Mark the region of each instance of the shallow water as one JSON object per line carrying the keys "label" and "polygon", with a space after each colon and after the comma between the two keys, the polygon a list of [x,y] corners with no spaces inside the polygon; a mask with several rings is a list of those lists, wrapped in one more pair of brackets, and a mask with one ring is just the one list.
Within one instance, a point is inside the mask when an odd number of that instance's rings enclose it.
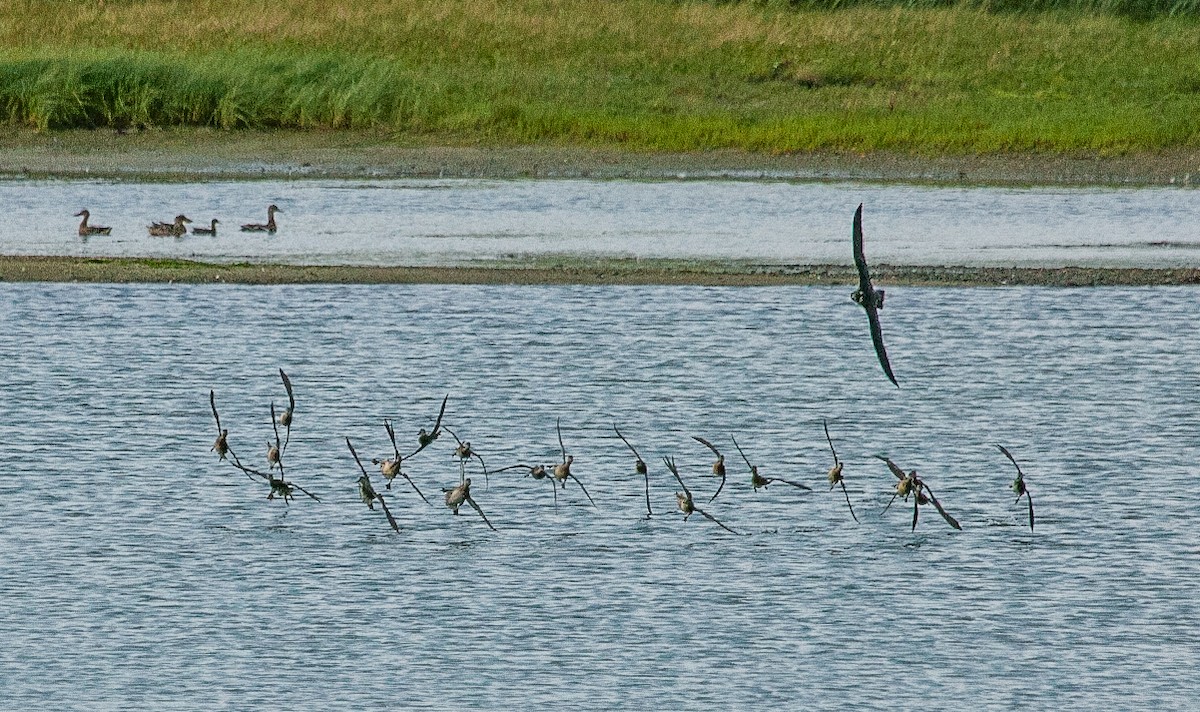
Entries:
{"label": "shallow water", "polygon": [[[315,264],[442,265],[562,256],[728,260],[796,264],[849,264],[848,229],[855,206],[864,201],[868,259],[895,265],[1200,267],[1200,205],[1191,189],[942,188],[905,185],[747,181],[430,180],[149,183],[145,182],[0,180],[0,203],[9,208],[0,226],[0,254],[163,257]],[[151,220],[170,221],[181,212],[204,226],[214,217],[221,221],[217,237],[153,238],[144,228]],[[239,224],[265,221],[267,204],[278,203],[280,231],[274,236],[239,233]],[[113,226],[113,235],[79,239],[73,212],[90,208],[94,224]]]}
{"label": "shallow water", "polygon": [[[485,287],[463,286],[241,287],[0,284],[0,599],[0,698],[15,709],[665,708],[759,709],[936,708],[1194,709],[1199,704],[1196,503],[1200,496],[1194,289],[890,289],[883,327],[901,389],[887,383],[868,344],[865,319],[844,288]],[[557,459],[556,418],[595,509],[572,482],[554,507],[547,487],[511,472],[475,478],[475,497],[499,530],[426,504],[400,485],[389,494],[400,534],[358,500],[346,435],[367,458],[390,452],[381,419],[391,418],[405,450],[448,392],[446,423],[496,465]],[[232,446],[257,465],[270,435],[268,404],[285,400],[277,368],[291,374],[299,404],[286,460],[290,477],[323,499],[267,502],[266,487],[216,460],[207,391],[213,387]],[[876,452],[918,470],[965,529],[955,533],[930,509],[910,533],[911,510],[900,504],[881,517],[893,481]],[[445,435],[407,466],[427,496],[459,480]],[[660,463],[674,455],[699,502],[743,536],[672,512],[675,485]],[[821,485],[830,461],[820,420],[827,417],[861,524],[854,524],[840,495]],[[1034,533],[1008,489],[1014,470],[991,443],[1007,445],[1023,465],[1038,511]],[[811,494],[779,486],[753,493],[730,434],[765,472],[810,484]],[[631,456],[610,429],[615,421],[651,464],[654,516],[648,520]],[[730,455],[730,483],[711,506],[710,455],[692,436],[706,436]]]}

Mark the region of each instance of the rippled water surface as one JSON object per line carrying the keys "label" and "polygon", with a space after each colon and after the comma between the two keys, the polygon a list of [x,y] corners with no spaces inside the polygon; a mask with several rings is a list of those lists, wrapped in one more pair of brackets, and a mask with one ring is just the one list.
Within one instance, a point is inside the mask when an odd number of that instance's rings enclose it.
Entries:
{"label": "rippled water surface", "polygon": [[[0,698],[9,709],[325,709],[396,708],[758,709],[935,708],[1193,709],[1197,708],[1200,414],[1194,289],[890,289],[883,325],[901,389],[887,383],[869,347],[865,319],[844,288],[226,287],[0,284]],[[556,419],[595,508],[572,482],[554,504],[548,487],[514,472],[474,477],[476,499],[500,532],[491,533],[469,509],[459,518],[398,486],[389,493],[400,534],[358,500],[346,435],[367,458],[391,452],[381,421],[391,419],[406,450],[449,392],[445,422],[496,466],[557,460]],[[289,476],[321,498],[285,505],[208,451],[216,433],[207,398],[212,387],[233,447],[259,467],[270,431],[268,405],[285,401],[280,366],[294,381],[298,408],[286,457]],[[910,533],[911,510],[900,504],[880,517],[894,481],[875,453],[919,471],[964,529],[955,533],[930,510]],[[459,480],[447,435],[405,466],[427,495]],[[675,486],[660,462],[674,455],[699,502],[742,535],[672,512]],[[1035,532],[1007,488],[1015,472],[992,444],[1005,443],[1022,463],[1038,509]],[[827,417],[861,524],[823,483],[831,459],[821,427]],[[812,493],[779,486],[755,493],[729,435],[764,472],[810,484]],[[644,518],[643,486],[612,424],[617,423],[650,464],[654,517]],[[706,436],[729,454],[730,483],[712,505],[711,455],[691,436]]]}
{"label": "rippled water surface", "polygon": [[[169,183],[21,180],[0,180],[0,203],[7,208],[0,226],[0,254],[144,256],[318,264],[434,265],[564,256],[739,260],[770,263],[849,264],[848,234],[851,214],[858,203],[865,201],[869,259],[879,264],[932,265],[1200,267],[1200,204],[1193,189],[1005,189],[753,181],[426,180]],[[171,221],[179,212],[206,226],[213,217],[221,221],[217,237],[155,238],[146,234],[149,221]],[[283,208],[275,236],[239,233],[239,224],[265,221],[268,203]],[[113,235],[80,239],[73,212],[89,208],[94,224],[113,226]]]}

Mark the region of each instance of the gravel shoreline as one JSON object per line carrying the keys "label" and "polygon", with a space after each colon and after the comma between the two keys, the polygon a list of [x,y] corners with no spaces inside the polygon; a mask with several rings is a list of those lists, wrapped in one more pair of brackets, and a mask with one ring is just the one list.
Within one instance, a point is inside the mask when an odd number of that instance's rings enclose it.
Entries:
{"label": "gravel shoreline", "polygon": [[[704,265],[664,262],[646,266],[635,261],[581,260],[569,265],[520,266],[516,265],[421,267],[322,266],[263,264],[217,264],[181,260],[23,256],[0,256],[0,282],[168,283],[270,285],[287,284],[480,284],[503,285],[708,285],[715,286],[856,285],[857,277],[852,266],[832,265]],[[1066,268],[918,267],[879,265],[871,271],[880,285],[943,286],[1003,286],[1036,285],[1062,287],[1113,286],[1200,285],[1200,269]]]}

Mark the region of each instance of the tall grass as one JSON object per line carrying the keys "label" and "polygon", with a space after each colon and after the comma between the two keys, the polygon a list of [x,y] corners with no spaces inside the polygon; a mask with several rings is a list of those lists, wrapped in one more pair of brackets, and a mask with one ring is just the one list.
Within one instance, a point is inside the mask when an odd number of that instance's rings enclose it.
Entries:
{"label": "tall grass", "polygon": [[990,12],[975,6],[906,9],[889,5],[929,4],[867,0],[836,10],[810,8],[838,0],[773,0],[724,3],[651,0],[367,0],[339,5],[313,0],[273,3],[251,0],[75,2],[28,0],[0,3],[0,122],[44,129],[130,125],[371,129],[390,131],[400,140],[429,135],[453,143],[544,143],[616,145],[639,149],[680,150],[728,147],[777,152],[814,149],[947,151],[1068,150],[1124,151],[1200,145],[1200,19],[1160,13],[1150,21],[1091,9],[1117,0],[1063,0],[1048,12]]}

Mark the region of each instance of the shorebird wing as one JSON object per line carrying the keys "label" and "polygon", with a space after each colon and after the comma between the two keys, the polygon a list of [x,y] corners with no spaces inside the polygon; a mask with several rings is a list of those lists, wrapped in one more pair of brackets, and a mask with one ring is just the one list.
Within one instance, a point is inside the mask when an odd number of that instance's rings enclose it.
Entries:
{"label": "shorebird wing", "polygon": [[215,394],[214,390],[210,389],[210,405],[216,422],[218,437],[221,433],[221,428],[219,416],[215,404]]}
{"label": "shorebird wing", "polygon": [[693,439],[699,442],[705,446],[713,452],[718,458],[722,455],[717,448],[713,444],[707,440],[701,437],[697,436],[693,436]]}
{"label": "shorebird wing", "polygon": [[956,519],[946,512],[929,487],[922,482],[921,485],[925,490],[938,512],[948,524],[957,530],[963,529]]}
{"label": "shorebird wing", "polygon": [[722,528],[731,533],[737,535],[737,532],[721,522],[712,515],[701,509],[693,507],[695,511],[699,513],[706,518],[715,523]]}
{"label": "shorebird wing", "polygon": [[738,451],[747,465],[747,466],[753,473],[754,468],[748,459],[744,452],[740,447],[735,437],[731,435],[731,439],[735,445],[735,447]]}
{"label": "shorebird wing", "polygon": [[403,458],[401,458],[396,442],[394,430],[389,420],[385,417],[384,421],[385,429],[392,444],[393,444],[394,453],[397,463],[402,462]]}
{"label": "shorebird wing", "polygon": [[915,531],[915,528],[918,522],[919,512],[919,497],[914,497],[914,507],[912,523],[912,531]]}
{"label": "shorebird wing", "polygon": [[1007,448],[999,444],[994,444],[1012,463],[1016,469],[1019,475],[1023,480],[1023,472],[1016,461]]}
{"label": "shorebird wing", "polygon": [[721,476],[721,481],[719,486],[717,490],[711,498],[710,497],[709,503],[713,502],[716,498],[721,492],[726,483],[726,474],[723,473]]}
{"label": "shorebird wing", "polygon": [[848,496],[848,493],[844,484],[844,481],[839,481],[842,489],[849,509],[852,515],[852,518],[858,523],[859,520],[854,512],[852,505]]}
{"label": "shorebird wing", "polygon": [[360,469],[363,475],[369,477],[358,455],[349,438],[347,436],[345,439],[348,447]]}
{"label": "shorebird wing", "polygon": [[812,491],[812,488],[800,483],[780,478],[767,478],[769,482],[781,482],[802,490]]}
{"label": "shorebird wing", "polygon": [[828,429],[827,425],[827,421],[823,417],[823,426],[827,439],[827,441],[831,449],[835,465],[835,466],[839,464],[839,460],[830,435]]}
{"label": "shorebird wing", "polygon": [[293,388],[290,379],[281,367],[279,371],[281,378],[287,392],[289,400],[289,405],[288,409],[290,412],[294,412],[295,406],[295,402]]}
{"label": "shorebird wing", "polygon": [[448,393],[442,403],[434,426],[430,434],[436,435],[439,432],[446,407],[448,399]]}
{"label": "shorebird wing", "polygon": [[567,455],[561,434],[561,417],[556,420],[556,430],[560,447],[561,452],[562,462],[565,463],[567,458]]}
{"label": "shorebird wing", "polygon": [[901,468],[888,458],[884,456],[876,454],[875,457],[885,462],[890,470],[898,480],[903,480],[907,475]]}
{"label": "shorebird wing", "polygon": [[664,463],[668,469],[675,477],[683,489],[688,498],[691,499],[692,495],[685,483],[683,482],[673,459],[668,457],[663,457]]}
{"label": "shorebird wing", "polygon": [[397,522],[391,513],[382,495],[377,494],[376,498],[380,503],[390,526],[398,533],[400,530]]}
{"label": "shorebird wing", "polygon": [[869,301],[864,306],[867,313],[873,346],[881,366],[886,375],[892,383],[898,387],[898,383],[893,373],[883,341],[881,326],[877,309],[873,303]]}
{"label": "shorebird wing", "polygon": [[410,485],[419,496],[428,504],[432,505],[419,489],[413,480],[405,473],[401,472],[400,474]]}
{"label": "shorebird wing", "polygon": [[572,473],[568,473],[568,476],[576,482],[581,488],[589,500],[589,501],[593,506],[598,508],[594,501],[586,489],[581,481]]}
{"label": "shorebird wing", "polygon": [[1029,520],[1031,531],[1033,531],[1034,527],[1034,509],[1031,496],[1027,489],[1026,494],[1028,498]]}
{"label": "shorebird wing", "polygon": [[320,502],[320,499],[316,496],[299,485],[292,483],[286,483],[288,484],[296,489],[297,489],[316,501]]}
{"label": "shorebird wing", "polygon": [[852,232],[852,241],[853,257],[859,277],[859,287],[863,294],[864,303],[867,303],[873,289],[864,253],[862,219],[863,204],[860,203],[854,214]]}
{"label": "shorebird wing", "polygon": [[471,507],[477,511],[488,527],[494,531],[498,531],[490,522],[482,510],[473,499],[473,498],[468,495],[464,499]]}
{"label": "shorebird wing", "polygon": [[613,427],[615,432],[618,436],[626,445],[632,452],[638,460],[642,460],[639,453],[636,450],[622,434],[614,423]]}

